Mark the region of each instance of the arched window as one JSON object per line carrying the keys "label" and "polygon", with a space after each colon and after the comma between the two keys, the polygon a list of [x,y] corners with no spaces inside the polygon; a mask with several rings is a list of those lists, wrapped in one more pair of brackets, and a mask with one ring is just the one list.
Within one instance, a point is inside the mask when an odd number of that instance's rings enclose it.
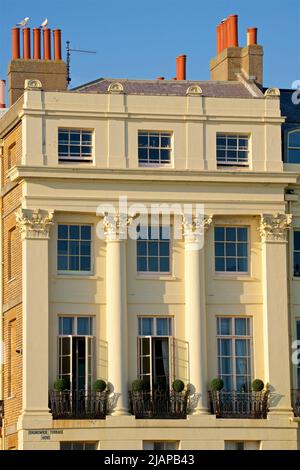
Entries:
{"label": "arched window", "polygon": [[296,130],[295,130],[288,133],[288,149],[287,162],[290,163],[300,163],[300,129]]}

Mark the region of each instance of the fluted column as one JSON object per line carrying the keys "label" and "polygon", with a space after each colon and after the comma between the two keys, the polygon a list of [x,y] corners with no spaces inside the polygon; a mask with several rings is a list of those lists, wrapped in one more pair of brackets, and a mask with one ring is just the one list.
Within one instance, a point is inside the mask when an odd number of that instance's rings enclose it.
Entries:
{"label": "fluted column", "polygon": [[106,255],[106,301],[107,323],[108,359],[108,379],[113,388],[114,393],[118,396],[116,405],[113,411],[114,415],[124,415],[129,414],[128,399],[128,345],[127,322],[127,294],[126,271],[126,235],[127,227],[132,220],[123,214],[113,216],[105,215],[103,219],[104,230],[107,248]]}
{"label": "fluted column", "polygon": [[198,403],[193,414],[205,414],[208,412],[207,398],[207,341],[206,318],[205,279],[205,264],[203,242],[204,244],[204,231],[211,223],[212,217],[203,217],[199,219],[195,217],[183,218],[183,230],[185,242],[185,324],[186,340],[189,344],[190,385],[199,395]]}
{"label": "fluted column", "polygon": [[23,360],[22,407],[22,412],[19,422],[19,427],[38,427],[45,426],[52,418],[48,406],[49,348],[49,309],[48,286],[48,253],[49,231],[52,224],[53,212],[36,209],[35,210],[21,209],[16,215],[17,224],[21,232],[22,244],[22,315],[23,341],[21,353]]}
{"label": "fluted column", "polygon": [[260,231],[262,242],[262,263],[263,285],[263,331],[265,380],[269,385],[271,394],[270,407],[270,411],[274,413],[285,413],[291,411],[290,388],[290,361],[288,315],[287,274],[287,229],[291,226],[292,216],[284,214],[265,214],[261,215]]}

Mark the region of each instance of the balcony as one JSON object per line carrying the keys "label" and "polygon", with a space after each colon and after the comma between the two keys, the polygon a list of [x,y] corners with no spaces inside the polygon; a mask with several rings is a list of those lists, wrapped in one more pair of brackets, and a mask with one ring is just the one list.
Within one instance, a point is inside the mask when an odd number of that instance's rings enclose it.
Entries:
{"label": "balcony", "polygon": [[300,417],[300,389],[296,389],[298,390],[292,390],[292,404],[295,418],[296,417]]}
{"label": "balcony", "polygon": [[106,419],[108,398],[107,392],[88,391],[84,390],[78,391],[73,391],[65,390],[63,391],[51,391],[49,398],[49,405],[54,419]]}
{"label": "balcony", "polygon": [[133,415],[135,415],[136,419],[186,419],[188,412],[188,392],[184,391],[185,392],[165,391],[155,390],[151,392],[145,391],[139,391],[137,392],[133,391],[129,393],[130,401],[130,410]]}
{"label": "balcony", "polygon": [[263,419],[267,419],[268,408],[269,390],[258,392],[242,392],[232,391],[228,392],[224,391],[210,391],[209,394],[211,413],[216,415],[217,418],[230,418]]}

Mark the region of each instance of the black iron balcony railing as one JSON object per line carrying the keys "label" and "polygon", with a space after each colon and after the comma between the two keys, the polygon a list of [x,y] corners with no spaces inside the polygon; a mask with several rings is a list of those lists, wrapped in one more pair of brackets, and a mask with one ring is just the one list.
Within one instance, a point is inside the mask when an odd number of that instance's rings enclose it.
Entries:
{"label": "black iron balcony railing", "polygon": [[138,419],[186,419],[188,411],[188,392],[163,391],[155,390],[151,392],[145,391],[129,392],[131,413]]}
{"label": "black iron balcony railing", "polygon": [[49,401],[49,405],[54,419],[105,419],[107,412],[107,407],[108,397],[107,392],[87,391],[86,390],[74,391],[65,390],[63,391],[50,391]]}
{"label": "black iron balcony railing", "polygon": [[292,390],[292,404],[295,418],[296,417],[300,417],[300,389],[296,389],[298,390]]}
{"label": "black iron balcony railing", "polygon": [[258,392],[216,391],[210,391],[209,394],[211,413],[216,415],[217,418],[239,418],[262,419],[266,419],[268,411],[269,391],[264,391]]}

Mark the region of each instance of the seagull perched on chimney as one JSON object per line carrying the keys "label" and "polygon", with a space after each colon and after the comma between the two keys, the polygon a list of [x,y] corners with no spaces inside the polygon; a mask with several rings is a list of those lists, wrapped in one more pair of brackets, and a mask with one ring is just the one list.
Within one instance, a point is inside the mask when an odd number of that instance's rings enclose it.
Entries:
{"label": "seagull perched on chimney", "polygon": [[42,23],[40,26],[41,29],[42,27],[42,29],[46,28],[46,27],[48,23],[48,19],[46,18]]}
{"label": "seagull perched on chimney", "polygon": [[27,24],[30,18],[28,17],[26,17],[18,23],[17,22],[16,26],[20,26],[24,28]]}

